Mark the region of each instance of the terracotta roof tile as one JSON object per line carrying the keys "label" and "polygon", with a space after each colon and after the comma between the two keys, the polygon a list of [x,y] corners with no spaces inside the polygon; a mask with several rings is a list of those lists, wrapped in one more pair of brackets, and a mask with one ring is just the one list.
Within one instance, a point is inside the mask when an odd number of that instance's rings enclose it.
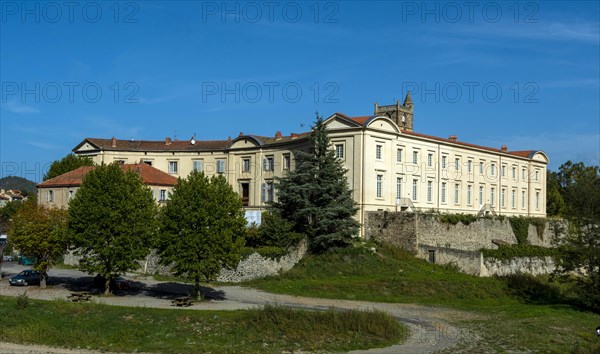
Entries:
{"label": "terracotta roof tile", "polygon": [[[174,186],[177,182],[177,178],[155,168],[144,163],[138,163],[136,164],[129,164],[119,165],[122,169],[139,173],[143,181],[146,185],[165,186]],[[51,179],[37,185],[38,188],[65,187],[76,187],[80,186],[85,176],[92,170],[96,169],[98,166],[84,166]]]}
{"label": "terracotta roof tile", "polygon": [[163,140],[159,141],[135,140],[121,140],[115,139],[115,145],[114,147],[112,139],[88,138],[86,140],[103,150],[125,151],[191,151],[214,150],[224,150],[229,144],[231,140],[215,140],[195,141],[195,144],[191,144],[190,140],[174,140],[167,144],[167,142]]}

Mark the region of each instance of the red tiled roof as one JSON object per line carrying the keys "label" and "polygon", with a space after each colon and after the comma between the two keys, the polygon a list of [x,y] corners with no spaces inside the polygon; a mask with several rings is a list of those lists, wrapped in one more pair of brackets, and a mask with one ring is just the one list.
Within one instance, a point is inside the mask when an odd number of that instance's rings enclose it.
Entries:
{"label": "red tiled roof", "polygon": [[[166,186],[174,186],[177,182],[177,178],[155,168],[144,163],[138,163],[136,164],[127,164],[119,165],[122,169],[139,173],[145,185]],[[96,169],[98,166],[84,166],[51,179],[37,185],[38,188],[63,187],[75,187],[80,186],[85,176],[92,170]]]}
{"label": "red tiled roof", "polygon": [[115,146],[113,146],[113,139],[87,138],[83,141],[88,141],[102,150],[127,151],[191,151],[214,150],[222,150],[226,148],[231,141],[229,140],[213,140],[197,141],[193,144],[188,140],[174,140],[169,143],[163,140],[161,141],[134,140],[121,140],[115,139]]}

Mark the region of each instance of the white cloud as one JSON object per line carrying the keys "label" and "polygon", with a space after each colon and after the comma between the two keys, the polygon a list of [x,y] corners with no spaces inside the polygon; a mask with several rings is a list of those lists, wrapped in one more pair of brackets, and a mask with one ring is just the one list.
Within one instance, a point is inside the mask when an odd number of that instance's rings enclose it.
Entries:
{"label": "white cloud", "polygon": [[15,100],[10,100],[12,101],[7,101],[3,106],[6,110],[10,112],[19,114],[24,113],[38,113],[41,111],[33,107],[26,105]]}

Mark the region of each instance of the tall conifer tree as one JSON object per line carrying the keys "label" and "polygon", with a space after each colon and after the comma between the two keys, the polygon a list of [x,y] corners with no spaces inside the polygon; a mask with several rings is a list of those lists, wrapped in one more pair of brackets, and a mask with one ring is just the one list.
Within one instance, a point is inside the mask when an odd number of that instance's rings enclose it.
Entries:
{"label": "tall conifer tree", "polygon": [[345,169],[341,160],[337,158],[332,148],[323,119],[318,115],[309,137],[310,145],[308,152],[298,151],[295,155],[297,164],[295,169],[286,176],[277,180],[278,200],[272,205],[272,209],[286,219],[294,223],[295,231],[305,234],[310,238],[312,252],[319,253],[332,249],[345,247],[351,244],[353,238],[358,234],[359,224],[353,217],[358,210],[352,197],[352,192],[349,188]]}

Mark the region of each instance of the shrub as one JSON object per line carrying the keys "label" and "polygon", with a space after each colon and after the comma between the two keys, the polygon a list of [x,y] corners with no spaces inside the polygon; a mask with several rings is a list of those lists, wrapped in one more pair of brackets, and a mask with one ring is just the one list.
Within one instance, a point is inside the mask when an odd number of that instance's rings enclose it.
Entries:
{"label": "shrub", "polygon": [[480,249],[485,258],[493,258],[501,260],[509,259],[519,257],[541,257],[554,256],[558,254],[559,250],[555,248],[549,248],[527,244],[519,244],[515,245],[505,245],[501,246],[497,249]]}
{"label": "shrub", "polygon": [[520,217],[509,217],[509,221],[514,234],[517,240],[518,244],[526,244],[528,235],[529,223],[529,218],[518,216]]}
{"label": "shrub", "polygon": [[539,239],[543,241],[543,238],[546,225],[546,219],[542,218],[530,218],[530,223],[536,227],[537,234],[539,238]]}
{"label": "shrub", "polygon": [[17,295],[16,303],[16,307],[19,309],[24,309],[29,306],[29,298],[26,293],[25,291],[24,293],[18,296]]}
{"label": "shrub", "polygon": [[475,215],[467,214],[442,214],[444,215],[440,215],[439,220],[440,221],[444,223],[447,223],[455,225],[459,222],[460,222],[465,225],[468,225],[473,222],[477,220],[479,218]]}

